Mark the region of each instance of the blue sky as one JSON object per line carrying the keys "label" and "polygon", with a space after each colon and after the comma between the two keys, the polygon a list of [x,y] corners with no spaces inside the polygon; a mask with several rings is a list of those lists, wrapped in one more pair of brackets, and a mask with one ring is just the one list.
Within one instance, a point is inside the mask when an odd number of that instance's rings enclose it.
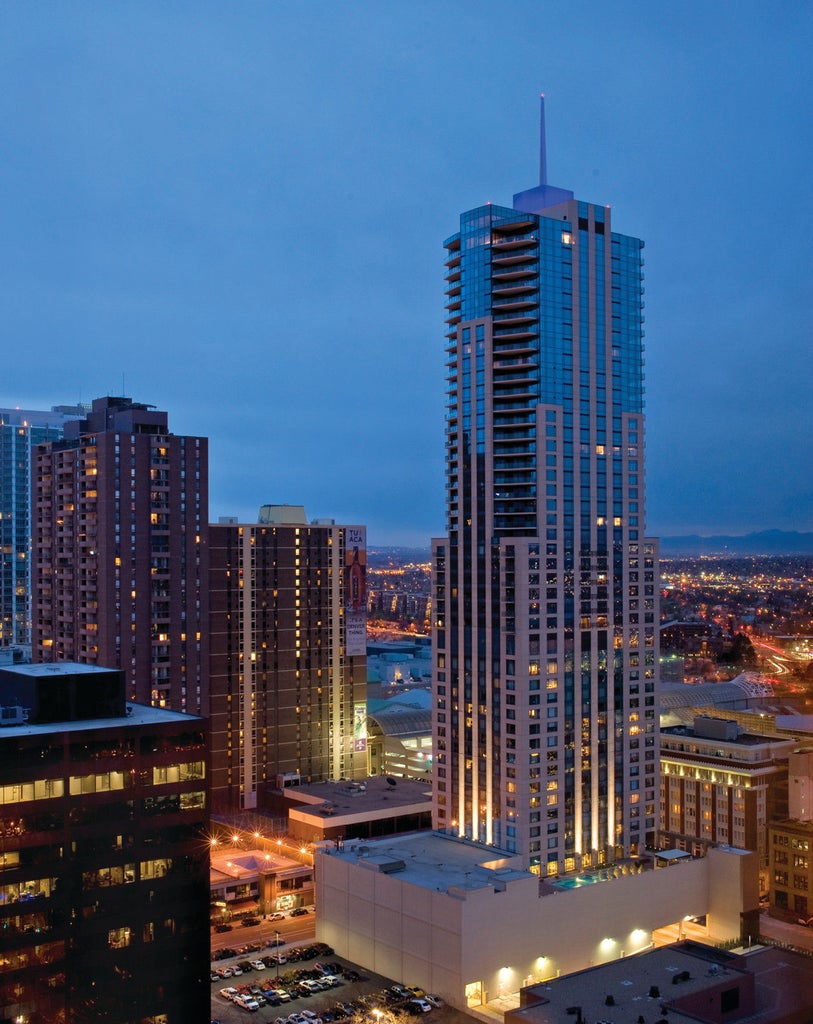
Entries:
{"label": "blue sky", "polygon": [[444,530],[442,240],[457,230],[459,212],[489,201],[510,205],[512,194],[538,181],[538,93],[546,93],[549,179],[585,200],[612,205],[614,229],[646,239],[648,526],[652,534],[743,532],[763,528],[813,530],[811,212],[813,6],[808,3],[593,3],[544,0],[212,3],[23,3],[0,5],[0,296],[4,341],[0,404],[42,407],[122,392],[169,410],[172,430],[210,437],[210,513],[253,520],[262,502],[305,504],[308,515],[368,524],[369,543],[423,543]]}

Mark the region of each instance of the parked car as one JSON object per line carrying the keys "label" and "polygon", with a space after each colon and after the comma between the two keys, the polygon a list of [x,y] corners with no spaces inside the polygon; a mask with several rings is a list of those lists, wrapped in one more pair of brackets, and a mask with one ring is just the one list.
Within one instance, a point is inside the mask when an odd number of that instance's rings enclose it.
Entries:
{"label": "parked car", "polygon": [[444,1002],[442,998],[435,994],[427,993],[424,998],[434,1007],[438,1008],[443,1006]]}
{"label": "parked car", "polygon": [[431,1004],[422,998],[414,998],[409,1000],[406,1006],[407,1011],[414,1014],[416,1009],[418,1012],[423,1013],[430,1012],[432,1008]]}
{"label": "parked car", "polygon": [[215,925],[215,931],[219,933],[223,933],[232,931],[232,925],[227,923],[220,923]]}
{"label": "parked car", "polygon": [[260,958],[255,960],[251,961],[251,967],[257,971],[261,971],[266,969],[266,965]]}
{"label": "parked car", "polygon": [[251,996],[238,993],[233,1000],[234,1004],[253,1012],[259,1010],[259,1002]]}
{"label": "parked car", "polygon": [[269,921],[279,921],[285,919],[285,914],[281,912],[276,912],[268,916]]}
{"label": "parked car", "polygon": [[291,911],[289,916],[292,918],[306,915],[309,913],[308,909],[302,907],[298,907]]}
{"label": "parked car", "polygon": [[282,1003],[287,1002],[291,1000],[291,996],[289,992],[280,988],[270,988],[267,993],[267,997],[269,996],[279,1000]]}

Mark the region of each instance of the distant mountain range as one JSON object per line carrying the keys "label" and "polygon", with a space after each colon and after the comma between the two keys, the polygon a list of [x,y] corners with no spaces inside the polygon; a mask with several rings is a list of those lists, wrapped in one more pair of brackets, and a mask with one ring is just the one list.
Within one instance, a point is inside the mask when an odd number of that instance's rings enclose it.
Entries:
{"label": "distant mountain range", "polygon": [[724,555],[813,555],[813,533],[775,530],[766,530],[739,536],[718,535],[705,537],[698,535],[660,537],[660,556]]}

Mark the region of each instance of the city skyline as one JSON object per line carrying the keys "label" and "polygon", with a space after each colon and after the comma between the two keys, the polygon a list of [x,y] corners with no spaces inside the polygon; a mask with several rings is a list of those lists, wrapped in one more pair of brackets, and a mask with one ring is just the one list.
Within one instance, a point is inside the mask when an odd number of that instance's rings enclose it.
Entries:
{"label": "city skyline", "polygon": [[[282,2],[227,12],[204,2],[195,13],[150,4],[103,10],[48,6],[48,19],[20,7],[3,10],[3,72],[5,251],[0,261],[4,318],[13,349],[0,404],[34,409],[121,393],[172,411],[174,431],[211,438],[210,513],[250,521],[261,503],[304,503],[313,515],[368,523],[370,545],[427,543],[443,526],[442,364],[438,237],[461,208],[508,204],[515,183],[535,176],[537,94],[549,97],[550,175],[593,203],[613,202],[613,215],[646,243],[646,326],[649,525],[652,535],[742,533],[762,528],[813,530],[813,491],[803,470],[811,424],[805,330],[812,303],[805,284],[811,241],[792,227],[810,214],[806,175],[812,139],[805,107],[813,13],[797,4],[771,14],[755,3],[642,14],[630,3],[605,11],[578,2],[552,18],[542,5],[516,1],[503,10],[503,33],[489,4],[309,6]],[[488,37],[488,75],[474,74],[476,52]]]}

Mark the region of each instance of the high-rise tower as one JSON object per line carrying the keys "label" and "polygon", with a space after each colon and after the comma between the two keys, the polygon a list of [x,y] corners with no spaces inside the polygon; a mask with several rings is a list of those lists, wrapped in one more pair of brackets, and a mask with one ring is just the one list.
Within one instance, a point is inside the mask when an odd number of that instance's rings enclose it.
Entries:
{"label": "high-rise tower", "polygon": [[448,537],[434,541],[435,826],[526,855],[529,867],[546,875],[602,864],[641,850],[656,824],[658,611],[656,542],[645,537],[643,403],[643,242],[612,231],[610,208],[574,200],[573,193],[547,184],[543,104],[539,186],[515,195],[512,208],[486,205],[461,215],[460,230],[446,241],[448,405],[446,431]]}
{"label": "high-rise tower", "polygon": [[86,418],[65,424],[63,440],[37,447],[33,470],[33,573],[34,607],[33,655],[36,662],[69,660],[124,669],[129,700],[196,714],[208,714],[208,546],[208,439],[171,434],[166,413],[124,397],[95,399]]}
{"label": "high-rise tower", "polygon": [[32,450],[39,444],[61,438],[64,422],[86,415],[87,408],[72,406],[58,406],[49,411],[12,408],[0,408],[0,647],[31,644],[31,472]]}
{"label": "high-rise tower", "polygon": [[336,524],[331,520],[307,521],[302,506],[262,506],[258,524],[240,524],[229,520],[210,525],[210,660],[212,779],[213,806],[222,813],[262,807],[266,791],[294,783],[366,777],[366,528]]}

